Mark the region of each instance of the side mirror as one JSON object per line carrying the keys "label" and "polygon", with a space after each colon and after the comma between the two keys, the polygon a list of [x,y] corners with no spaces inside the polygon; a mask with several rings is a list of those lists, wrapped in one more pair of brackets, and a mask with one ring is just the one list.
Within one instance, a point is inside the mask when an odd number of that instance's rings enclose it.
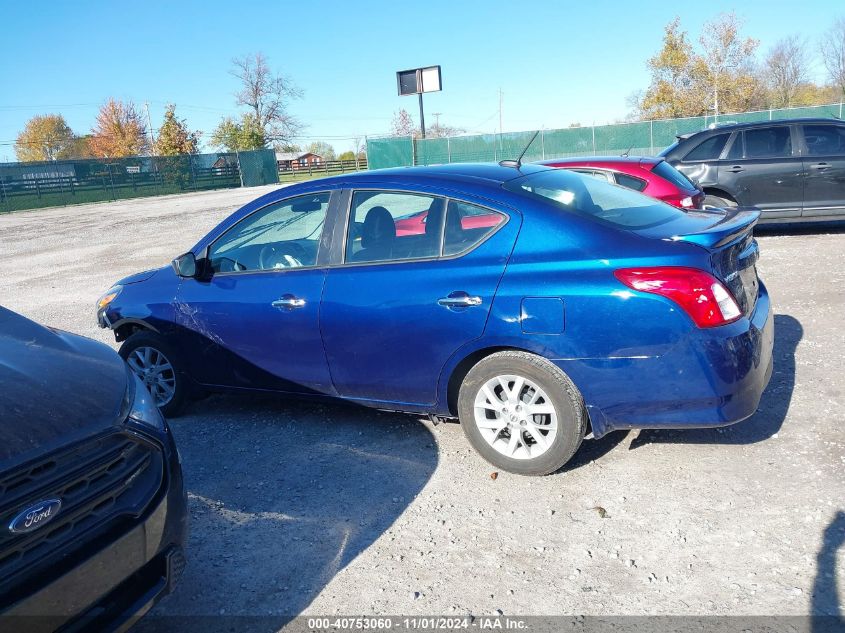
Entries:
{"label": "side mirror", "polygon": [[172,266],[175,272],[179,277],[188,278],[195,278],[197,275],[197,261],[193,252],[188,252],[179,256],[172,261]]}

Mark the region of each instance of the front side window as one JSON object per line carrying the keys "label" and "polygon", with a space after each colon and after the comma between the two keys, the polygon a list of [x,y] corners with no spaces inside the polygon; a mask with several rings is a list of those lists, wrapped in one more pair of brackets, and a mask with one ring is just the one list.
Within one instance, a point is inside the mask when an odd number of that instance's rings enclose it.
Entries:
{"label": "front side window", "polygon": [[805,142],[807,146],[808,155],[815,156],[845,155],[845,127],[841,126],[829,125],[819,124],[821,125],[803,125]]}
{"label": "front side window", "polygon": [[744,131],[745,151],[745,158],[767,158],[788,157],[792,155],[792,148],[790,131],[789,127],[773,127],[771,128],[751,129]]}
{"label": "front side window", "polygon": [[586,215],[615,226],[628,229],[640,229],[653,227],[676,219],[683,216],[685,212],[667,204],[659,202],[642,194],[622,187],[610,185],[593,179],[580,177],[562,170],[552,170],[539,172],[505,182],[503,186],[508,190],[552,204],[563,210]]}
{"label": "front side window", "polygon": [[729,133],[715,135],[703,141],[688,153],[683,160],[686,162],[698,161],[717,160],[720,156],[730,135]]}
{"label": "front side window", "polygon": [[444,199],[440,197],[399,192],[367,191],[358,191],[353,194],[345,251],[345,262],[350,263],[378,262],[435,257],[439,255],[443,224]]}
{"label": "front side window", "polygon": [[329,192],[301,196],[269,205],[243,219],[228,230],[210,246],[208,257],[214,272],[218,273],[289,269],[316,265],[318,248],[330,198]]}

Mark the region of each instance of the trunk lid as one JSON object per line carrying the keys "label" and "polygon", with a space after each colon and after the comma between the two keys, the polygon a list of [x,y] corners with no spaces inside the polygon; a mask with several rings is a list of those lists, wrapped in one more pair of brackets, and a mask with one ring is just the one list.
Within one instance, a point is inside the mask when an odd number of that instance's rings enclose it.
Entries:
{"label": "trunk lid", "polygon": [[[733,294],[740,308],[747,317],[752,313],[758,296],[759,284],[756,268],[756,263],[759,257],[759,249],[752,231],[761,213],[755,209],[731,208],[714,212],[689,212],[682,219],[655,228],[651,237],[687,242],[702,247],[709,252],[713,272]],[[658,229],[663,235],[657,234]]]}

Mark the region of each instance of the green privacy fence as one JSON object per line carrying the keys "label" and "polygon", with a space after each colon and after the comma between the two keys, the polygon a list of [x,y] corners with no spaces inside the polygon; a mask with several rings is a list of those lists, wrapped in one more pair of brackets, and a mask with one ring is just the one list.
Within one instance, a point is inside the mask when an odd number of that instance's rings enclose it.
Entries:
{"label": "green privacy fence", "polygon": [[142,197],[196,191],[277,183],[278,177],[274,152],[270,150],[257,150],[252,152],[202,154],[161,157],[131,157],[116,159],[97,159],[0,164],[0,213],[25,209]]}
{"label": "green privacy fence", "polygon": [[[627,152],[633,155],[654,155],[675,141],[677,135],[700,131],[715,123],[721,124],[751,122],[802,117],[843,117],[843,103],[826,105],[719,115],[718,119],[707,116],[549,130],[541,130],[522,160],[533,161],[560,157],[603,154],[616,155]],[[534,131],[477,135],[432,139],[413,139],[409,137],[374,138],[367,141],[367,151],[371,169],[386,167],[440,164],[454,162],[483,162],[517,158],[530,141]]]}

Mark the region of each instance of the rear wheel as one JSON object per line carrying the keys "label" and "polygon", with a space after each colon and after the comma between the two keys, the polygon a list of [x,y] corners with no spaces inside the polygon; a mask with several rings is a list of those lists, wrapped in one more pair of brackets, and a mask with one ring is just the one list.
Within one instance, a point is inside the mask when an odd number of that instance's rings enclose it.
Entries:
{"label": "rear wheel", "polygon": [[586,415],[582,397],[570,379],[558,368],[544,359],[528,353],[507,351],[493,354],[483,359],[471,369],[461,385],[458,402],[459,416],[465,434],[471,444],[488,462],[505,471],[525,475],[546,475],[559,469],[574,455],[583,440],[586,424]]}
{"label": "rear wheel", "polygon": [[727,208],[736,207],[737,203],[730,199],[710,194],[707,194],[704,198],[702,205],[705,208]]}
{"label": "rear wheel", "polygon": [[176,417],[184,408],[186,393],[185,379],[182,374],[178,356],[157,333],[140,330],[128,338],[121,346],[119,353],[131,369],[142,381],[150,392],[164,417]]}

